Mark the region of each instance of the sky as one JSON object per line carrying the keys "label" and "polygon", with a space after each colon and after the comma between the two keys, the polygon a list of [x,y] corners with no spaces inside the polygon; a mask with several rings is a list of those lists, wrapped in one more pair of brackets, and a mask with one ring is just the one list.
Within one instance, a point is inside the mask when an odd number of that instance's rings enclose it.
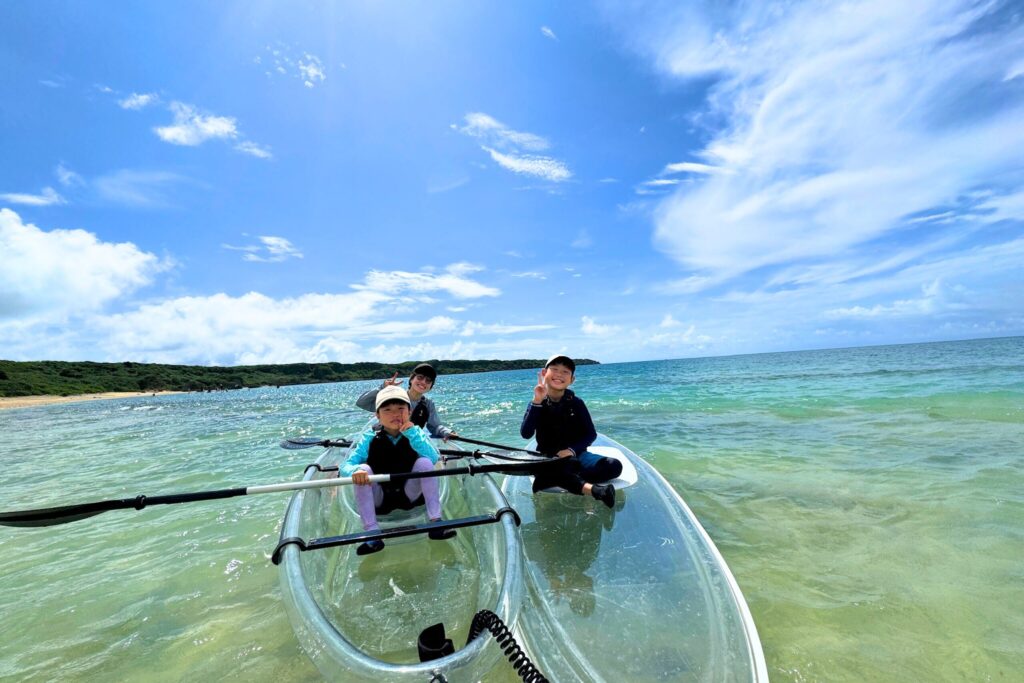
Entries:
{"label": "sky", "polygon": [[541,358],[557,352],[611,362],[1024,335],[1024,2],[954,0],[802,2],[223,2],[126,3],[37,1],[0,5],[0,358],[215,364]]}

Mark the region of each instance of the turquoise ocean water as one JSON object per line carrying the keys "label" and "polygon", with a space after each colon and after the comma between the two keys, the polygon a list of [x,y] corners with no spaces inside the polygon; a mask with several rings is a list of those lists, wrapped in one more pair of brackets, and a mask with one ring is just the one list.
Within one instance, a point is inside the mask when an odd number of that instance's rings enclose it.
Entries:
{"label": "turquoise ocean water", "polygon": [[[1024,653],[1024,337],[989,340],[590,366],[579,369],[576,390],[587,402],[600,430],[636,451],[657,467],[689,503],[723,553],[749,601],[773,681],[1020,681]],[[276,569],[269,563],[288,493],[109,513],[75,523],[41,529],[0,529],[0,680],[272,680],[278,683],[319,679],[296,642],[279,597]],[[351,406],[356,396],[375,382],[89,402],[0,412],[0,511],[110,498],[296,480],[316,451],[285,451],[276,446],[281,437],[299,435],[343,436],[364,423],[366,414]],[[518,424],[536,376],[533,371],[442,377],[433,395],[446,421],[468,436],[519,444]]]}

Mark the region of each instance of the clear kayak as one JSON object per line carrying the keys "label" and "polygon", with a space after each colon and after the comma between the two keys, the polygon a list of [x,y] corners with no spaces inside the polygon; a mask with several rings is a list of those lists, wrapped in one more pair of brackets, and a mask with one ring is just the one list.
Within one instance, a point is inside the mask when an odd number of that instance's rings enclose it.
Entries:
{"label": "clear kayak", "polygon": [[558,683],[613,681],[768,681],[767,671],[758,635],[744,598],[722,556],[685,502],[654,468],[617,442],[600,435],[594,445],[602,451],[616,450],[637,471],[636,483],[618,491],[614,509],[592,498],[561,493],[533,493],[528,477],[506,477],[503,491],[520,515],[526,597],[517,626],[517,636],[540,671]]}
{"label": "clear kayak", "polygon": [[[351,486],[307,490],[294,494],[284,520],[278,553],[280,580],[285,604],[299,643],[326,679],[349,681],[479,681],[504,658],[492,637],[478,637],[466,645],[472,619],[480,609],[490,609],[509,625],[516,622],[524,585],[518,531],[513,514],[492,514],[507,506],[503,496],[489,474],[443,479],[443,511],[446,520],[471,520],[485,512],[494,515],[493,522],[459,528],[456,538],[434,542],[421,533],[386,540],[383,552],[357,557],[354,542],[302,551],[302,544],[317,546],[312,540],[356,536],[363,531],[354,507]],[[416,643],[423,629],[442,622],[456,649],[453,654],[421,663]],[[346,449],[330,448],[315,462],[321,469],[308,468],[307,480],[338,476],[328,469],[347,458]],[[380,517],[382,529],[407,529],[425,521],[421,507],[410,512],[399,511]],[[303,543],[285,543],[289,539],[302,539]]]}

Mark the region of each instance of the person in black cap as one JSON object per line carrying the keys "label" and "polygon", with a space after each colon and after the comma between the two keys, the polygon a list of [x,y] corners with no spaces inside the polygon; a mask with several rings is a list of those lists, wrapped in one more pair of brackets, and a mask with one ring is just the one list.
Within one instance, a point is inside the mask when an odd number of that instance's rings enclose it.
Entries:
{"label": "person in black cap", "polygon": [[[411,422],[427,431],[434,438],[440,438],[446,441],[452,436],[458,434],[450,428],[441,424],[435,404],[425,394],[433,388],[437,377],[437,371],[428,363],[421,363],[414,367],[409,380],[408,396],[411,403]],[[390,386],[400,386],[403,380],[399,379],[397,370],[392,377],[384,381],[380,388],[366,391],[356,400],[356,406],[373,413],[378,391]]]}
{"label": "person in black cap", "polygon": [[614,479],[621,474],[622,465],[618,460],[598,455],[587,450],[597,437],[596,429],[584,402],[569,387],[575,379],[575,362],[564,354],[551,357],[539,373],[532,400],[528,406],[521,425],[521,436],[527,440],[536,434],[537,450],[547,455],[564,459],[564,465],[546,470],[534,478],[533,491],[556,486],[578,495],[590,495],[612,508],[615,500],[614,485],[600,483]]}

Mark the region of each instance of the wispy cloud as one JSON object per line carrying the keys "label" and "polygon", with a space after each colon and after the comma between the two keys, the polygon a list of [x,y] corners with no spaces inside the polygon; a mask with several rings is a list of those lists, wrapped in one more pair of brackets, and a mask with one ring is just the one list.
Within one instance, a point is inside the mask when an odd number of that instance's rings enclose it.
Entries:
{"label": "wispy cloud", "polygon": [[[834,262],[837,257],[886,239],[898,244],[924,236],[903,231],[908,217],[939,214],[981,185],[999,186],[1005,196],[1021,188],[1020,161],[1024,154],[1024,98],[1006,66],[1018,63],[1024,28],[1018,22],[1000,21],[1001,3],[942,0],[909,4],[869,0],[836,2],[781,6],[745,3],[724,7],[685,3],[665,14],[654,10],[635,16],[629,42],[653,59],[658,68],[679,79],[713,78],[701,123],[709,142],[689,155],[701,161],[668,164],[661,174],[690,173],[694,182],[683,183],[655,212],[656,244],[691,272],[690,284],[712,283],[808,261]],[[988,219],[974,215],[970,220],[978,227]]]}
{"label": "wispy cloud", "polygon": [[221,248],[244,252],[243,260],[253,262],[279,262],[294,258],[303,258],[303,253],[286,238],[277,236],[258,236],[257,239],[262,243],[257,245],[235,246],[223,243]]}
{"label": "wispy cloud", "polygon": [[31,206],[45,206],[65,204],[66,200],[51,187],[44,187],[39,194],[23,193],[0,193],[0,200],[13,204],[17,204]]}
{"label": "wispy cloud", "polygon": [[489,115],[479,112],[472,112],[464,117],[465,125],[460,127],[452,123],[453,129],[481,141],[481,146],[499,166],[515,173],[534,176],[553,182],[562,182],[572,177],[572,173],[564,162],[555,158],[531,153],[548,149],[551,145],[544,137],[531,133],[514,130]]}
{"label": "wispy cloud", "polygon": [[54,173],[61,185],[65,187],[70,187],[83,186],[85,182],[81,175],[67,167],[64,162],[60,162],[54,171]]}
{"label": "wispy cloud", "polygon": [[392,271],[370,271],[362,284],[352,285],[353,289],[394,294],[405,292],[421,292],[444,291],[457,298],[462,299],[485,297],[497,297],[501,290],[480,283],[468,277],[472,273],[483,270],[482,267],[463,262],[448,266],[443,273]]}
{"label": "wispy cloud", "polygon": [[251,141],[244,141],[235,145],[235,149],[246,154],[263,159],[269,159],[273,158],[273,154],[268,147],[260,145]]}
{"label": "wispy cloud", "polygon": [[539,31],[546,37],[552,40],[558,41],[557,36],[551,28],[547,26],[542,26]]}
{"label": "wispy cloud", "polygon": [[132,207],[147,208],[165,207],[172,204],[172,192],[176,186],[194,183],[188,178],[173,172],[129,169],[121,169],[96,178],[92,183],[98,197],[105,201]]}
{"label": "wispy cloud", "polygon": [[570,246],[575,249],[585,249],[590,247],[593,245],[593,241],[587,230],[584,229],[579,231],[576,238],[571,242]]}
{"label": "wispy cloud", "polygon": [[155,93],[147,93],[143,94],[133,93],[131,95],[118,101],[118,104],[121,108],[131,110],[139,110],[144,108],[159,101],[159,96]]}
{"label": "wispy cloud", "polygon": [[571,178],[572,174],[563,162],[553,158],[535,155],[526,155],[504,154],[494,149],[485,146],[481,148],[489,153],[492,159],[502,167],[515,173],[535,176],[547,180],[558,182]]}

